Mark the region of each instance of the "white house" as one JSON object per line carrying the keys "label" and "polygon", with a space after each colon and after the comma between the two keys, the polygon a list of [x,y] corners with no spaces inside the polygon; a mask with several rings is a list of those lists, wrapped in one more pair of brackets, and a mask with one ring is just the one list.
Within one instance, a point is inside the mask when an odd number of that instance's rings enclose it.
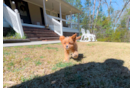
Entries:
{"label": "white house", "polygon": [[[30,38],[34,40],[38,39],[42,40],[50,39],[58,39],[58,36],[65,35],[65,36],[69,36],[75,33],[80,33],[79,28],[79,17],[77,23],[71,22],[73,21],[66,20],[66,18],[68,15],[77,14],[81,13],[81,11],[63,0],[3,0],[3,27],[12,27],[18,34],[19,32],[22,38],[24,35],[24,33]],[[48,26],[48,29],[45,27]]]}

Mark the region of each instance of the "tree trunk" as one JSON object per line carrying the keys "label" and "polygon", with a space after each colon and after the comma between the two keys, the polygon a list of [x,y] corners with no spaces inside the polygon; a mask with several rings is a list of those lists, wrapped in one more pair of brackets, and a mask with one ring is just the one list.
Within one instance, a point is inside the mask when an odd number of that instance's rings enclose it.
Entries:
{"label": "tree trunk", "polygon": [[117,23],[122,14],[122,13],[127,5],[130,1],[130,0],[129,1],[125,3],[119,15],[119,16],[116,21],[115,24]]}
{"label": "tree trunk", "polygon": [[[89,27],[88,26],[89,30],[92,22],[92,18],[91,20],[89,19]],[[89,17],[90,18],[91,14],[90,13],[90,4],[89,5]],[[90,0],[89,1],[89,3],[90,3]]]}
{"label": "tree trunk", "polygon": [[130,16],[129,17],[127,20],[126,24],[126,28],[129,29],[129,28]]}
{"label": "tree trunk", "polygon": [[110,18],[111,8],[111,4],[112,0],[110,0],[110,4],[108,8],[110,10],[109,12],[109,16]]}
{"label": "tree trunk", "polygon": [[109,6],[106,0],[104,2],[107,6],[108,9],[109,7]]}
{"label": "tree trunk", "polygon": [[97,8],[96,19],[94,26],[95,29],[97,19],[98,17],[99,9],[101,4],[101,0],[99,0],[99,4]]}
{"label": "tree trunk", "polygon": [[93,32],[93,28],[94,20],[95,8],[96,0],[94,0],[94,5],[93,10],[92,21],[92,34]]}
{"label": "tree trunk", "polygon": [[100,6],[101,4],[101,0],[99,0],[99,4],[97,8],[96,19],[97,20],[98,15]]}

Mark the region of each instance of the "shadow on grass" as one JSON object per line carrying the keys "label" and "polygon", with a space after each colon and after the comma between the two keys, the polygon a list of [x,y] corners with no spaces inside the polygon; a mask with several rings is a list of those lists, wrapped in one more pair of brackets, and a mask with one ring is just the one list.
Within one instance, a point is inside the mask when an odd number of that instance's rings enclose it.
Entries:
{"label": "shadow on grass", "polygon": [[33,79],[22,83],[17,85],[12,86],[11,88],[129,88],[130,86],[130,73],[129,69],[123,66],[124,61],[111,58],[110,58],[105,61],[106,62],[100,63],[90,62],[88,63],[76,65],[69,67],[67,67],[58,71],[57,71],[54,73],[40,77],[37,77]]}

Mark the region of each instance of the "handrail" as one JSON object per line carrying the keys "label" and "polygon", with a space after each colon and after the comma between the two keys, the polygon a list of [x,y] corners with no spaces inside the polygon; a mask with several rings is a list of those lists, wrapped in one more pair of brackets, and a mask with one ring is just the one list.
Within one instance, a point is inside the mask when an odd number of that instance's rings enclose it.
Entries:
{"label": "handrail", "polygon": [[7,8],[10,12],[11,14],[15,15],[15,12],[11,9],[4,3],[3,2],[3,6]]}
{"label": "handrail", "polygon": [[57,34],[61,36],[62,35],[61,26],[62,26],[61,23],[56,20],[49,15],[46,15],[47,23],[49,25],[50,29],[57,33]]}
{"label": "handrail", "polygon": [[52,18],[59,20],[61,20],[67,22],[71,22],[73,24],[79,24],[68,20],[57,18],[59,17],[53,17],[55,16],[47,15],[50,16]]}
{"label": "handrail", "polygon": [[7,22],[8,22],[11,27],[18,33],[20,34],[21,38],[25,35],[24,34],[21,22],[20,17],[20,16],[17,9],[15,9],[15,12],[5,4],[3,2],[3,17],[6,21]]}
{"label": "handrail", "polygon": [[[65,29],[69,31],[68,29],[72,28],[71,29],[75,30],[73,29],[77,29],[79,24],[77,23],[72,22],[67,20],[56,17],[49,15],[47,15],[47,19],[48,19],[47,22],[49,20],[50,21],[50,17],[52,21],[53,22],[49,22],[48,23],[51,29],[53,29],[57,34],[62,35],[63,29],[63,27],[61,23],[58,21],[56,20],[61,20],[66,22],[70,22],[70,24],[69,26],[68,24],[69,28],[65,28],[64,26],[64,30]],[[53,26],[52,24],[53,23]],[[57,25],[56,26],[56,24],[57,24]],[[71,31],[72,30],[70,30],[70,31]],[[49,17],[49,18],[48,18],[48,17]]]}

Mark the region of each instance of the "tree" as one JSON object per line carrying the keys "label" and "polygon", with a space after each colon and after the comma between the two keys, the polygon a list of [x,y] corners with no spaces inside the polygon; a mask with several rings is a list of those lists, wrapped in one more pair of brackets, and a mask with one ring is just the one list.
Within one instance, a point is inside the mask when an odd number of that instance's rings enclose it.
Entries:
{"label": "tree", "polygon": [[[94,0],[93,12],[92,19],[92,27],[94,23],[94,19],[95,11],[96,0]],[[93,26],[92,28],[92,34],[93,32]]]}
{"label": "tree", "polygon": [[123,12],[127,5],[129,4],[130,0],[124,0],[126,1],[121,11],[120,12],[120,13],[115,23],[115,25],[116,25]]}
{"label": "tree", "polygon": [[99,0],[99,4],[97,8],[96,17],[94,25],[94,29],[95,29],[96,23],[98,17],[99,11],[99,9],[101,5],[101,0]]}

